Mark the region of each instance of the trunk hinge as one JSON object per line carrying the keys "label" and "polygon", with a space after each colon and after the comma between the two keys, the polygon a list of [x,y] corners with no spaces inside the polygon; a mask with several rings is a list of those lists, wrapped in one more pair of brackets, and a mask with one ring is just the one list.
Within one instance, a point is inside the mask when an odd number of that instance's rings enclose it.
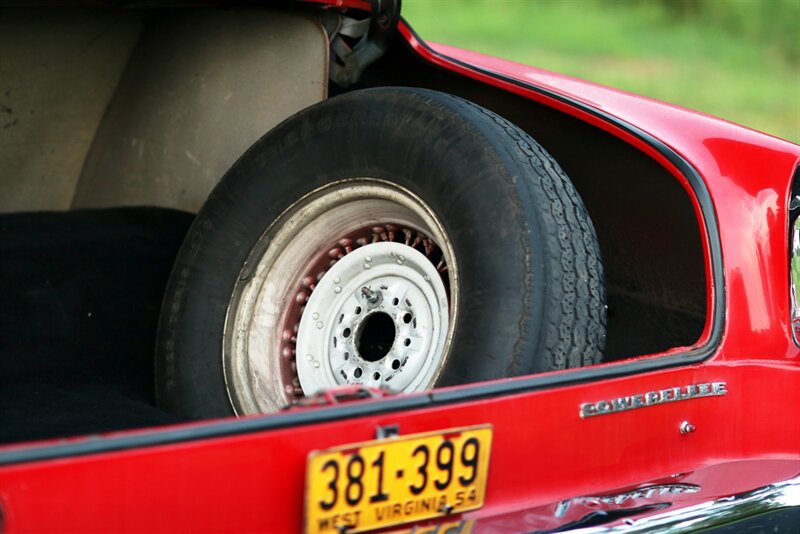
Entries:
{"label": "trunk hinge", "polygon": [[371,10],[369,18],[359,19],[351,18],[339,13],[334,17],[328,17],[324,21],[329,37],[331,57],[329,72],[329,79],[343,88],[355,83],[359,80],[365,68],[381,57],[386,50],[399,21],[401,0],[371,0]]}

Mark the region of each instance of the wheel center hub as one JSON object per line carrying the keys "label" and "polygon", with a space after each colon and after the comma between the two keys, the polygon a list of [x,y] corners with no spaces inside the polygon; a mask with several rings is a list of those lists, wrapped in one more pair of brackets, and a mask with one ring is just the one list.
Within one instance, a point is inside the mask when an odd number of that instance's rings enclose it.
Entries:
{"label": "wheel center hub", "polygon": [[360,330],[357,336],[356,344],[358,355],[364,360],[370,362],[377,362],[386,356],[390,351],[395,342],[397,335],[397,330],[394,321],[390,315],[384,312],[376,312],[367,316],[361,325]]}

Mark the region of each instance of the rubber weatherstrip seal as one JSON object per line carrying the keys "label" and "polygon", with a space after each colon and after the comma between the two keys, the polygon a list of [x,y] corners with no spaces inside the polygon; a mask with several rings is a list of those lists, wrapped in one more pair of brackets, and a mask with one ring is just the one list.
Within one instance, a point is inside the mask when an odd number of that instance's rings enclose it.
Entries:
{"label": "rubber weatherstrip seal", "polygon": [[[721,247],[717,219],[710,193],[697,170],[688,162],[664,143],[633,125],[569,97],[449,58],[428,47],[403,19],[402,23],[431,55],[481,75],[495,78],[558,101],[594,116],[635,137],[652,147],[680,171],[688,181],[702,212],[711,259],[711,275],[714,292],[712,326],[710,336],[705,344],[687,352],[643,360],[616,363],[601,367],[578,369],[552,376],[533,376],[517,380],[463,387],[452,391],[434,391],[430,393],[397,397],[365,403],[352,403],[307,411],[283,413],[264,417],[222,421],[186,427],[161,429],[138,432],[134,435],[94,437],[68,443],[16,448],[0,453],[0,466],[144,448],[207,439],[218,438],[356,418],[465,402],[512,394],[516,394],[638,374],[699,363],[712,355],[721,341],[724,319],[724,278]],[[429,62],[412,48],[410,49],[422,62]]]}

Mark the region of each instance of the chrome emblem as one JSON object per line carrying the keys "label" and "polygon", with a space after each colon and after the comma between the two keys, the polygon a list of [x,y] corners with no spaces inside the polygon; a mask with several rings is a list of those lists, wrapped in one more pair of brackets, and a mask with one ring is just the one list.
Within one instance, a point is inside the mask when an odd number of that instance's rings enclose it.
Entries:
{"label": "chrome emblem", "polygon": [[638,499],[651,499],[656,496],[697,493],[701,490],[700,486],[692,484],[662,484],[643,487],[638,489],[623,493],[613,495],[589,496],[577,497],[559,502],[556,508],[555,517],[563,517],[571,505],[577,503],[584,503],[595,506],[599,504],[614,505],[621,505],[631,500]]}
{"label": "chrome emblem", "polygon": [[620,412],[650,406],[704,397],[723,396],[727,394],[727,387],[726,382],[711,382],[675,387],[612,399],[580,404],[580,417],[584,418]]}

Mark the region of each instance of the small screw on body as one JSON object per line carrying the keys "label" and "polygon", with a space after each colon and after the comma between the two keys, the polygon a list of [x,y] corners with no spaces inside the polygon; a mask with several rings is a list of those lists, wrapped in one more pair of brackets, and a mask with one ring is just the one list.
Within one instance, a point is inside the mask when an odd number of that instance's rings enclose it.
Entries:
{"label": "small screw on body", "polygon": [[680,425],[679,429],[680,433],[684,435],[695,431],[696,427],[694,425],[687,421],[683,421]]}

